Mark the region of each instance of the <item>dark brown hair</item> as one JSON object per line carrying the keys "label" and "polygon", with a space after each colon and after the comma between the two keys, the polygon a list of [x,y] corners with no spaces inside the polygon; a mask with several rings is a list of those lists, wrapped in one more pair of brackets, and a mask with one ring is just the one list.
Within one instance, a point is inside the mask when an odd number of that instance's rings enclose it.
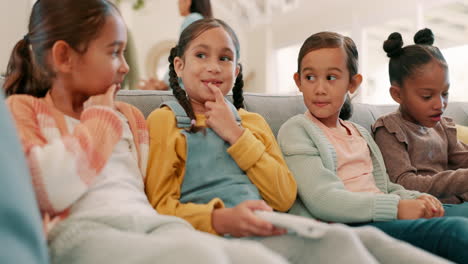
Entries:
{"label": "dark brown hair", "polygon": [[113,4],[106,0],[41,0],[35,2],[30,17],[28,29],[28,33],[14,46],[7,68],[6,75],[6,79],[3,87],[7,96],[15,94],[28,94],[37,97],[45,97],[52,84],[52,79],[56,76],[47,61],[47,55],[55,43],[60,40],[64,41],[77,52],[82,53],[86,52],[89,42],[96,38],[106,21],[106,17],[112,14],[119,14],[118,10]]}
{"label": "dark brown hair", "polygon": [[[350,38],[334,32],[320,32],[313,35],[306,39],[301,48],[298,57],[298,68],[297,72],[300,77],[301,71],[301,64],[303,59],[309,52],[325,48],[342,48],[346,53],[347,57],[346,62],[347,66],[350,76],[350,82],[352,77],[358,73],[358,51],[354,41]],[[352,109],[351,98],[347,94],[346,100],[343,105],[340,112],[340,118],[344,120],[349,119],[352,115]]]}
{"label": "dark brown hair", "polygon": [[415,34],[414,39],[415,44],[403,47],[403,42],[401,34],[397,32],[390,34],[387,40],[384,41],[383,48],[390,60],[389,65],[389,75],[391,84],[401,86],[402,88],[404,80],[413,75],[416,74],[421,67],[433,61],[437,62],[444,68],[448,69],[448,66],[442,54],[438,48],[434,46],[432,46],[434,42],[434,33],[429,29],[425,28],[425,29],[420,30]]}
{"label": "dark brown hair", "polygon": [[[238,62],[240,55],[240,44],[235,33],[231,27],[221,20],[212,18],[206,18],[197,21],[188,26],[181,34],[177,46],[171,49],[169,60],[169,81],[174,95],[187,114],[192,120],[196,120],[195,114],[185,91],[185,90],[180,87],[179,81],[174,66],[174,59],[177,57],[184,59],[184,54],[186,49],[192,41],[206,31],[213,28],[221,27],[228,33],[232,40],[235,47],[236,63]],[[243,80],[242,67],[239,63],[240,70],[235,82],[232,92],[233,92],[233,103],[236,108],[239,109],[244,107],[243,88],[244,84]],[[192,125],[189,132],[196,132],[201,130],[193,124]]]}
{"label": "dark brown hair", "polygon": [[199,13],[205,18],[211,18],[213,17],[211,5],[210,0],[192,0],[191,3],[190,9],[190,13],[194,13],[195,12]]}

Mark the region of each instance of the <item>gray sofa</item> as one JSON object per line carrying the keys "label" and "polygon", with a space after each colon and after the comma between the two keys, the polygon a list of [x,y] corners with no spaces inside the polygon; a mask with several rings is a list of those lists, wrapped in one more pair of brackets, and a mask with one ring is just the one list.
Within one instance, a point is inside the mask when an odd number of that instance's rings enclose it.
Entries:
{"label": "gray sofa", "polygon": [[[301,95],[275,95],[251,93],[244,93],[244,102],[246,110],[258,113],[264,117],[276,135],[282,124],[291,117],[297,114],[304,113],[306,109]],[[146,117],[164,101],[169,100],[175,100],[170,91],[155,91],[133,90],[120,90],[117,96],[117,100],[123,101],[132,104],[141,110]],[[394,111],[398,105],[379,105],[359,103],[353,103],[353,115],[350,120],[363,126],[370,131],[371,126],[379,116]],[[468,102],[450,102],[445,115],[454,119],[457,124],[468,126]],[[0,87],[3,87],[3,81],[0,76]]]}
{"label": "gray sofa", "polygon": [[[297,114],[304,113],[306,109],[301,95],[271,95],[265,94],[245,93],[244,96],[245,102],[244,102],[246,110],[261,114],[269,124],[275,135],[283,123],[291,117]],[[118,94],[118,100],[126,102],[136,106],[141,110],[146,117],[165,100],[175,100],[171,92],[166,91],[121,90]],[[359,103],[353,103],[354,110],[352,118],[350,120],[359,124],[370,130],[371,126],[379,116],[393,111],[397,109],[397,105],[378,105]],[[454,119],[457,124],[468,126],[468,102],[450,102],[445,115]]]}

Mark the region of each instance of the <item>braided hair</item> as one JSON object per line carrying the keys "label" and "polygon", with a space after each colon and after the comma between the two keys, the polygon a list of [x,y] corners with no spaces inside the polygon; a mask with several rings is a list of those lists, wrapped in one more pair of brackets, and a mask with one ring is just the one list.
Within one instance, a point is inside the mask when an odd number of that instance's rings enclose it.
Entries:
{"label": "braided hair", "polygon": [[[190,25],[182,32],[177,45],[172,48],[168,59],[169,63],[169,84],[172,89],[174,96],[186,112],[187,116],[192,120],[191,127],[187,130],[192,133],[196,133],[202,129],[196,126],[195,123],[196,117],[193,109],[187,94],[180,86],[179,79],[175,70],[174,64],[174,60],[176,57],[183,58],[186,48],[189,46],[190,42],[206,31],[213,28],[222,27],[230,36],[235,47],[236,58],[236,62],[238,61],[240,54],[240,45],[237,36],[231,27],[221,20],[212,18],[205,18],[195,22]],[[232,90],[233,94],[233,104],[237,109],[244,108],[243,88],[244,84],[241,64],[238,64],[240,68],[239,73],[236,78],[234,86]]]}
{"label": "braided hair", "polygon": [[233,103],[236,108],[237,109],[244,108],[243,88],[244,84],[243,77],[243,73],[242,71],[243,69],[241,64],[239,64],[240,69],[233,88]]}
{"label": "braided hair", "polygon": [[172,89],[174,97],[176,98],[179,103],[183,108],[188,116],[192,121],[190,129],[188,131],[193,133],[197,132],[201,130],[201,128],[196,126],[194,120],[196,120],[195,114],[185,90],[180,87],[179,80],[174,67],[174,60],[176,56],[177,52],[177,47],[171,48],[169,59],[170,64],[169,67],[169,84]]}

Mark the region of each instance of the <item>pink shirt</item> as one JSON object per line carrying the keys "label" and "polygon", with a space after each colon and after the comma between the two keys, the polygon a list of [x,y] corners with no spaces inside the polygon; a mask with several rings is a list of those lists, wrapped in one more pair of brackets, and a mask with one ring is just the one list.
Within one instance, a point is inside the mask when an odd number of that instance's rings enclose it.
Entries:
{"label": "pink shirt", "polygon": [[337,175],[341,180],[343,182],[346,189],[352,192],[363,192],[382,193],[376,186],[374,178],[372,174],[373,168],[370,152],[367,143],[356,128],[350,122],[339,120],[340,124],[347,130],[348,134],[346,135],[331,129],[326,126],[316,118],[308,111],[304,114],[322,130],[336,151],[337,159]]}

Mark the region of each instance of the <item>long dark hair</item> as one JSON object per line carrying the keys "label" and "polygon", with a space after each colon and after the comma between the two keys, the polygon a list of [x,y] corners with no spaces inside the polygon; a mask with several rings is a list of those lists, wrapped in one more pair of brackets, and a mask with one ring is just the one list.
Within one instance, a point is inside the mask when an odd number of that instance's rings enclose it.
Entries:
{"label": "long dark hair", "polygon": [[213,17],[211,4],[210,1],[211,0],[192,0],[191,3],[190,9],[190,13],[194,13],[195,12],[199,13],[205,18],[211,18]]}
{"label": "long dark hair", "polygon": [[96,38],[106,21],[106,17],[110,15],[119,13],[116,7],[110,2],[106,0],[37,0],[34,5],[30,17],[28,29],[28,33],[15,46],[11,54],[6,73],[6,79],[3,87],[7,96],[15,94],[28,94],[37,97],[44,97],[51,87],[55,74],[47,60],[47,56],[55,43],[60,40],[64,41],[77,52],[82,53],[86,52],[89,42]]}
{"label": "long dark hair", "polygon": [[[297,61],[298,67],[297,73],[300,75],[301,71],[301,64],[303,59],[309,52],[320,49],[327,48],[342,48],[346,53],[347,57],[346,62],[347,66],[350,76],[350,82],[352,77],[358,73],[358,51],[354,41],[350,38],[334,32],[320,32],[315,34],[314,34],[305,40],[300,50]],[[344,103],[340,111],[339,117],[344,120],[349,119],[352,115],[353,110],[350,97],[348,94]]]}
{"label": "long dark hair", "polygon": [[[213,28],[221,27],[228,33],[232,40],[235,47],[236,59],[236,64],[240,56],[240,45],[237,36],[231,27],[221,20],[212,18],[206,18],[197,21],[188,26],[181,34],[177,46],[171,49],[169,60],[169,82],[175,97],[191,119],[196,121],[195,114],[185,91],[185,90],[180,87],[178,78],[174,66],[174,59],[177,57],[184,58],[184,54],[187,47],[189,46],[190,42],[206,31]],[[244,84],[243,80],[242,67],[239,63],[240,70],[235,82],[232,92],[233,92],[233,103],[236,108],[239,109],[244,107],[243,88]],[[189,131],[192,132],[196,132],[201,129],[192,124]]]}
{"label": "long dark hair", "polygon": [[384,41],[383,48],[390,60],[389,65],[389,75],[391,84],[401,86],[402,88],[404,80],[416,73],[421,67],[433,61],[437,62],[446,69],[449,69],[444,57],[439,49],[433,45],[435,38],[433,33],[430,29],[427,28],[420,30],[415,34],[414,39],[415,44],[403,47],[403,42],[401,34],[397,32],[390,34],[387,40]]}

